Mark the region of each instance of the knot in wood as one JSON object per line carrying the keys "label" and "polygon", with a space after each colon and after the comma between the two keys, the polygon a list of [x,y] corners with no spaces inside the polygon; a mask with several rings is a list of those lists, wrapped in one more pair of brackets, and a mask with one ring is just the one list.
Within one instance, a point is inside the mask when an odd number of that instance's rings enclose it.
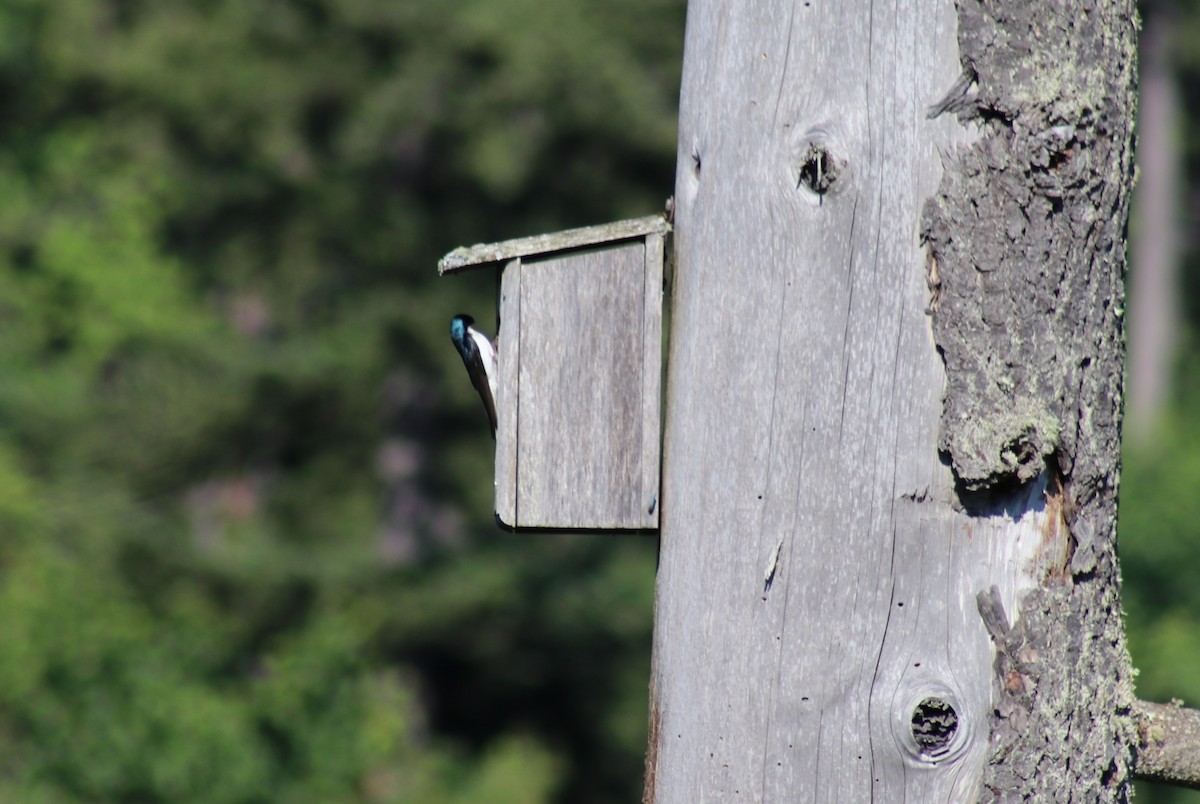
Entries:
{"label": "knot in wood", "polygon": [[830,153],[824,145],[816,142],[810,142],[801,159],[797,187],[803,186],[813,193],[819,196],[826,194],[838,179],[844,165]]}
{"label": "knot in wood", "polygon": [[958,729],[958,714],[949,703],[939,697],[925,697],[915,708],[912,715],[912,734],[923,755],[935,759],[946,754]]}

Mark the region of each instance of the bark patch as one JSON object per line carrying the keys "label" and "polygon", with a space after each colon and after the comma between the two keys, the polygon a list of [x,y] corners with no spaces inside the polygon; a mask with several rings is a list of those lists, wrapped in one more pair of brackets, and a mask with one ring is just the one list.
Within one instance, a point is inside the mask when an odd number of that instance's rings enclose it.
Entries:
{"label": "bark patch", "polygon": [[[961,490],[976,491],[1032,481],[1055,453],[1068,475],[1074,461],[1076,430],[1091,401],[1079,399],[1083,374],[1096,369],[1096,349],[1104,340],[1120,343],[1123,294],[1121,282],[1129,155],[1128,111],[1122,107],[1132,63],[1113,65],[1114,34],[1092,15],[1060,0],[1044,3],[982,3],[962,0],[959,4],[959,44],[964,76],[930,114],[956,113],[960,121],[980,126],[979,141],[949,156],[939,189],[924,207],[921,233],[937,269],[932,331],[948,372],[938,446],[948,457]],[[1116,420],[1111,399],[1101,418]]]}
{"label": "bark patch", "polygon": [[942,183],[923,209],[921,234],[929,249],[932,325],[947,377],[938,444],[954,473],[961,501],[989,497],[1051,469],[1045,504],[1060,512],[1066,529],[1062,572],[1051,572],[1007,614],[995,588],[978,596],[979,613],[996,647],[994,706],[981,801],[1126,801],[1136,732],[1129,715],[1134,695],[1118,597],[1115,528],[1122,388],[1124,237],[1131,181],[1136,35],[1132,0],[1054,0],[1014,3],[957,0],[962,77],[929,114],[951,114],[979,129],[980,139],[946,158]]}

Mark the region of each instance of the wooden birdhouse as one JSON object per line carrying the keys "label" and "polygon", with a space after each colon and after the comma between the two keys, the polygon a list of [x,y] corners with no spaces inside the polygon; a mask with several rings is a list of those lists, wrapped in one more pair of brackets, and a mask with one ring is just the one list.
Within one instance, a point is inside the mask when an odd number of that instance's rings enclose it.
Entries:
{"label": "wooden birdhouse", "polygon": [[659,527],[662,292],[665,240],[671,226],[660,215],[556,233],[456,249],[439,261],[439,274],[480,269],[499,271],[497,327],[498,375],[496,394],[495,511],[501,525],[514,529],[642,530]]}

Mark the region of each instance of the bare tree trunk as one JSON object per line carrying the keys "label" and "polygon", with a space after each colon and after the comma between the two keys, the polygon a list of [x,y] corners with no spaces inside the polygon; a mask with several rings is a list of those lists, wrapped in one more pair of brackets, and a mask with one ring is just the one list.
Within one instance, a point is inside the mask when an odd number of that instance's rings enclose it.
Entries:
{"label": "bare tree trunk", "polygon": [[1169,8],[1153,9],[1142,37],[1138,126],[1140,176],[1135,195],[1135,221],[1131,267],[1131,294],[1128,433],[1135,438],[1145,439],[1163,409],[1170,385],[1178,317],[1178,241],[1181,163],[1177,126],[1179,104],[1170,63],[1172,13]]}
{"label": "bare tree trunk", "polygon": [[675,202],[675,253],[662,510],[646,796],[651,801],[962,801],[970,798],[1099,801],[1126,797],[1132,744],[1130,672],[1117,597],[1115,510],[1121,393],[1123,232],[1129,183],[1134,29],[1129,2],[988,4],[908,0],[884,8],[868,1],[692,0],[688,15]]}

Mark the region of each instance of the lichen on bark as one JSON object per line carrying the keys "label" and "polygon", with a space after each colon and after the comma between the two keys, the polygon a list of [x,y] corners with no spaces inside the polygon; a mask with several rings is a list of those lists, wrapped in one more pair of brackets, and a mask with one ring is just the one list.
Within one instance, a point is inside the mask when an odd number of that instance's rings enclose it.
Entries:
{"label": "lichen on bark", "polygon": [[1136,26],[1132,0],[1110,0],[1003,3],[957,0],[962,79],[930,114],[955,113],[961,122],[978,127],[978,140],[946,157],[942,182],[923,210],[921,233],[930,253],[933,334],[947,373],[938,445],[951,465],[962,500],[1024,484],[1046,470],[1061,478],[1073,551],[1064,572],[1025,596],[998,644],[992,750],[982,785],[988,800],[1114,801],[1126,798],[1135,732],[1128,714],[1133,701],[1132,673],[1123,637],[1115,547],[1122,380],[1124,240],[1132,167]]}
{"label": "lichen on bark", "polygon": [[932,313],[935,339],[946,363],[947,377],[940,441],[962,488],[972,491],[1031,480],[1054,455],[1069,475],[1078,448],[1077,429],[1085,416],[1116,430],[1120,405],[1119,386],[1086,400],[1079,387],[1112,370],[1121,360],[1123,247],[1131,163],[1133,41],[1130,3],[1096,3],[1089,7],[1073,3],[993,3],[959,2],[959,43],[967,96],[954,106],[960,119],[980,126],[978,142],[949,156],[941,185],[924,209],[921,231],[935,261],[938,286]]}

